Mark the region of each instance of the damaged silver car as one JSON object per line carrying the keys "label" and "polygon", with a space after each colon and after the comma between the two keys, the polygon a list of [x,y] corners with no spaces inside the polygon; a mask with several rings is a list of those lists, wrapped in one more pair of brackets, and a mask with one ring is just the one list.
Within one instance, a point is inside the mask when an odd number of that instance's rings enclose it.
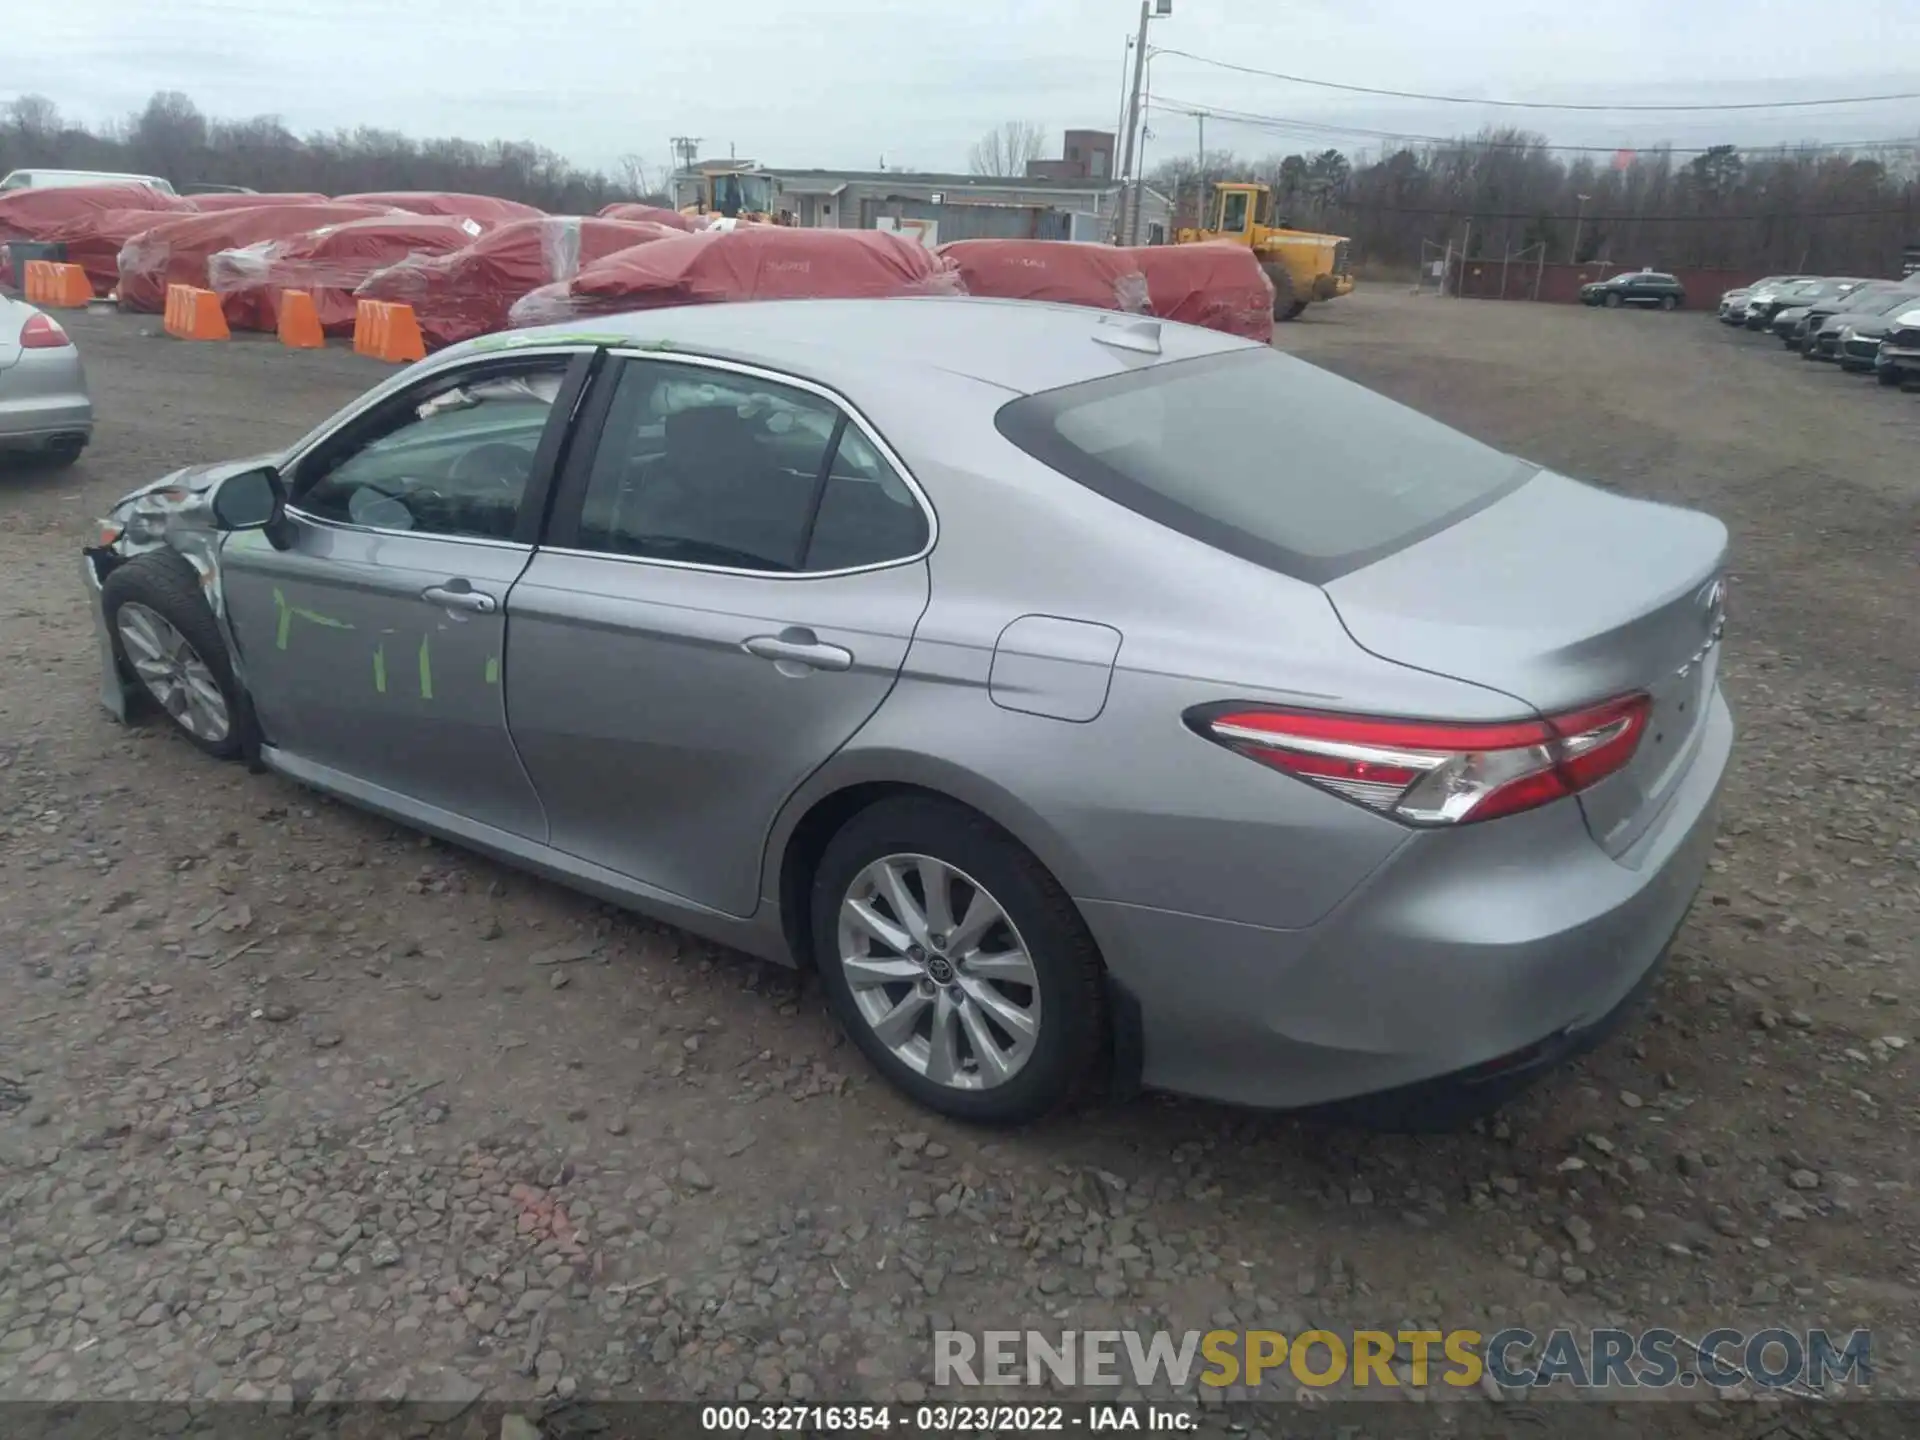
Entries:
{"label": "damaged silver car", "polygon": [[1361,1114],[1417,1126],[1476,1114],[1606,1033],[1644,993],[1706,870],[1734,726],[1718,687],[1728,532],[1711,517],[1611,495],[1503,453],[1272,348],[1213,331],[1076,307],[933,298],[683,306],[469,342],[405,371],[282,454],[175,473],[116,506],[85,555],[110,709],[147,694],[193,742],[767,959],[811,966],[852,1041],[901,1090],[942,1113],[978,1121],[1029,1120],[1105,1083],[1284,1108],[1365,1101]]}

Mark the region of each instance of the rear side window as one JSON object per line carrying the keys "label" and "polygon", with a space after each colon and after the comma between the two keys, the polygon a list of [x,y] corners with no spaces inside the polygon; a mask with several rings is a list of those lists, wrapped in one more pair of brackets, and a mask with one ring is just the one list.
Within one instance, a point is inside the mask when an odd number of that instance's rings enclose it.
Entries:
{"label": "rear side window", "polygon": [[815,394],[748,374],[646,360],[626,360],[622,367],[588,479],[578,524],[578,548],[648,559],[775,573],[821,573],[902,561],[923,549],[929,534],[926,517],[912,491],[863,433],[835,405]]}
{"label": "rear side window", "polygon": [[1220,550],[1313,583],[1323,583],[1431,535],[1516,488],[1538,468],[1314,366],[1262,348],[1166,364],[1019,399],[1000,409],[995,423],[1008,440],[1052,468],[1129,509]]}

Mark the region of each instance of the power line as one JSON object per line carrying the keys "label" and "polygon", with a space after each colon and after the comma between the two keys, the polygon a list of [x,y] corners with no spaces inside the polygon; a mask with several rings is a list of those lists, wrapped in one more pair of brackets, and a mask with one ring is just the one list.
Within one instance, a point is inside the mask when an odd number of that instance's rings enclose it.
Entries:
{"label": "power line", "polygon": [[1408,206],[1334,200],[1327,207],[1330,213],[1373,213],[1463,217],[1479,222],[1496,220],[1519,221],[1582,221],[1586,224],[1712,224],[1813,221],[1906,215],[1911,212],[1904,206],[1881,207],[1831,211],[1795,212],[1790,211],[1737,214],[1599,214],[1589,211],[1576,215],[1521,211],[1489,211],[1467,204]]}
{"label": "power line", "polygon": [[[1687,147],[1555,144],[1548,142],[1482,140],[1473,138],[1384,131],[1224,109],[1215,105],[1200,106],[1170,97],[1154,97],[1150,103],[1178,114],[1200,115],[1250,127],[1328,136],[1357,136],[1376,140],[1473,149],[1539,149],[1558,152],[1608,154],[1645,149],[1674,154],[1705,154],[1728,146]],[[1831,152],[1866,150],[1920,148],[1920,136],[1854,141],[1734,146],[1730,147],[1753,154]]]}
{"label": "power line", "polygon": [[1441,95],[1351,84],[1295,75],[1220,60],[1168,47],[1156,47],[1153,53],[1171,55],[1223,69],[1303,85],[1346,92],[1401,99],[1490,107],[1593,112],[1704,112],[1753,111],[1886,102],[1920,99],[1920,91],[1874,95],[1760,102],[1655,104],[1637,103],[1608,104],[1522,101]]}

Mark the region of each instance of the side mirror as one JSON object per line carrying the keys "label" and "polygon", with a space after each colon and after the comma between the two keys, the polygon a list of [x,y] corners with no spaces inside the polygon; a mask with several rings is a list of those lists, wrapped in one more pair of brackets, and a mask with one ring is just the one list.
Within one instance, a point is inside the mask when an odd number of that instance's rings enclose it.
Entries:
{"label": "side mirror", "polygon": [[225,532],[269,529],[283,514],[285,496],[278,474],[272,467],[264,467],[229,477],[221,483],[212,497],[211,510],[217,527]]}

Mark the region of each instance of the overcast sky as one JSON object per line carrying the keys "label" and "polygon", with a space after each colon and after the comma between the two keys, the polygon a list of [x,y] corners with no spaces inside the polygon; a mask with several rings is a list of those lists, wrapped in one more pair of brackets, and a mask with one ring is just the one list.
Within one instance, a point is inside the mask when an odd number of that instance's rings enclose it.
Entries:
{"label": "overcast sky", "polygon": [[[1139,14],[1128,0],[309,0],[11,0],[0,28],[0,100],[43,92],[67,114],[93,123],[137,109],[154,89],[182,89],[214,117],[277,113],[296,131],[368,124],[415,134],[536,140],[585,165],[606,166],[630,151],[663,168],[673,134],[702,136],[704,154],[749,157],[780,166],[965,168],[969,143],[1003,119],[1038,121],[1056,146],[1063,127],[1113,128],[1119,110],[1125,42]],[[1152,21],[1151,44],[1317,78],[1454,95],[1564,101],[1770,100],[1920,90],[1920,0],[1621,0],[1601,7],[1499,0],[1458,7],[1408,0],[1173,0],[1174,15]],[[1519,123],[1564,143],[1623,145],[1848,140],[1920,135],[1920,101],[1746,115],[1601,116],[1431,105],[1339,95],[1160,55],[1150,67],[1152,92],[1175,100],[1270,115],[1416,133],[1467,134],[1487,123]],[[1371,145],[1363,139],[1256,130],[1213,121],[1207,142],[1251,153]],[[1195,148],[1194,120],[1170,113],[1155,116],[1147,160]]]}

